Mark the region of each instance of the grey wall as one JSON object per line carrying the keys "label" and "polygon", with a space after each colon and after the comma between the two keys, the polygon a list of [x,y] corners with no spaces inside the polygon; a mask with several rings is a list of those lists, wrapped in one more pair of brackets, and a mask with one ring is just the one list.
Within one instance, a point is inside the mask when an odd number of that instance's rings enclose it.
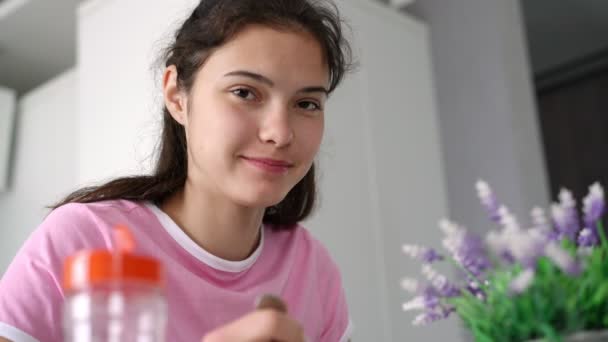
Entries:
{"label": "grey wall", "polygon": [[517,1],[507,0],[424,0],[416,3],[412,11],[429,23],[430,31],[446,178],[449,210],[452,218],[474,230],[484,232],[490,226],[484,212],[477,203],[474,184],[478,178],[484,178],[494,187],[500,199],[506,202],[524,222],[529,222],[528,215],[533,205],[547,205],[548,193],[545,168],[532,90],[520,9]]}

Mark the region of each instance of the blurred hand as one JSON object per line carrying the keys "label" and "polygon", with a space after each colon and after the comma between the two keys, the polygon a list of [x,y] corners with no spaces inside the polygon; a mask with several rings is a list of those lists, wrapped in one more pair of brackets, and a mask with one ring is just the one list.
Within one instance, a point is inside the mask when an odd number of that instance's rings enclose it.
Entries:
{"label": "blurred hand", "polygon": [[305,340],[303,329],[298,323],[287,315],[287,306],[279,297],[272,295],[264,295],[256,302],[256,311],[245,316],[231,323],[221,327],[213,331],[203,338],[203,342],[226,342],[230,341],[257,342],[272,342],[276,341],[285,342],[304,342]]}
{"label": "blurred hand", "polygon": [[296,321],[292,319],[286,314],[273,309],[259,309],[229,324],[222,326],[206,335],[202,341],[207,342],[269,342],[273,341],[288,342],[304,342],[305,340],[303,329]]}

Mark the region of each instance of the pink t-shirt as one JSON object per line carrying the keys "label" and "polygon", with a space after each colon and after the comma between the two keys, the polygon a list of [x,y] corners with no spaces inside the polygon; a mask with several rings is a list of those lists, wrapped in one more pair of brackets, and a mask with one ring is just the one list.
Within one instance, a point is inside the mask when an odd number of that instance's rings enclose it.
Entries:
{"label": "pink t-shirt", "polygon": [[137,243],[136,253],[155,257],[164,264],[166,275],[166,293],[168,304],[168,319],[167,335],[169,341],[198,342],[209,331],[221,325],[234,320],[251,311],[256,297],[262,294],[271,293],[279,295],[286,301],[291,315],[302,324],[306,335],[311,341],[347,341],[350,336],[350,323],[339,271],[326,249],[302,227],[287,231],[276,231],[264,226],[260,245],[248,259],[236,262],[221,259],[205,251],[190,239],[171,218],[151,203],[140,203],[122,200],[85,204],[69,204],[52,211],[20,250],[0,282],[0,336],[16,342],[44,341],[57,342],[62,341],[61,320],[61,309],[64,298],[61,283],[64,258],[82,249],[113,249],[112,227],[120,223],[130,226]]}

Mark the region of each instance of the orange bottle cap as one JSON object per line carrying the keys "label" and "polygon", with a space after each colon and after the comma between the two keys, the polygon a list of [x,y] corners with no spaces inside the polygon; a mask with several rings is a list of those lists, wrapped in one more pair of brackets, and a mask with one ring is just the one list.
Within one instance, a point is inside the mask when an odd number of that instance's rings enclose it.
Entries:
{"label": "orange bottle cap", "polygon": [[160,263],[154,258],[132,254],[135,246],[134,240],[128,228],[124,226],[117,226],[114,230],[114,237],[117,247],[117,251],[103,250],[85,250],[68,257],[64,266],[64,275],[63,284],[66,291],[75,290],[119,280],[144,282],[159,286],[163,286],[162,268]]}

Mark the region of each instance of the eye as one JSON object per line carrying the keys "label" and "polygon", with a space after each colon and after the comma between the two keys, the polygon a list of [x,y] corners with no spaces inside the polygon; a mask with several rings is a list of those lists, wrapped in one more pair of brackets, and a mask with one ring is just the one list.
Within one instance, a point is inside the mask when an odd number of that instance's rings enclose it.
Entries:
{"label": "eye", "polygon": [[237,88],[230,91],[233,94],[239,97],[249,101],[255,100],[256,98],[255,94],[250,90],[246,88]]}
{"label": "eye", "polygon": [[321,110],[321,106],[315,102],[311,101],[299,101],[297,105],[298,107],[307,111],[316,111]]}

